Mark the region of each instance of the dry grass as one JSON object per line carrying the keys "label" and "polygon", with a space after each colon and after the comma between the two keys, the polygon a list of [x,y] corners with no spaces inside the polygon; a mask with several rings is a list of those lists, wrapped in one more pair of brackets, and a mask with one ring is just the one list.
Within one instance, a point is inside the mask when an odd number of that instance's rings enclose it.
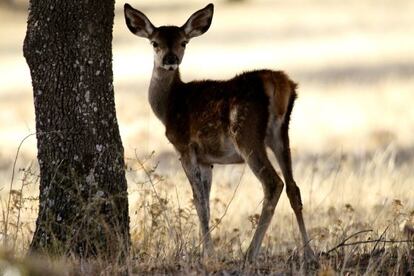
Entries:
{"label": "dry grass", "polygon": [[[200,256],[200,243],[197,230],[197,218],[191,198],[191,192],[183,173],[179,172],[173,177],[164,177],[158,174],[151,157],[146,160],[132,159],[128,160],[128,177],[130,185],[131,232],[133,244],[133,251],[129,265],[130,270],[137,273],[188,273],[225,271],[230,272],[252,272],[271,273],[291,271],[298,274],[303,268],[300,239],[296,224],[285,194],[282,198],[267,236],[257,263],[250,267],[243,267],[242,261],[256,224],[261,202],[260,186],[250,172],[241,167],[235,167],[219,170],[211,193],[213,237],[217,252],[216,258],[205,263]],[[306,216],[313,247],[320,256],[322,270],[358,273],[400,273],[413,270],[414,206],[412,200],[412,184],[414,179],[410,165],[398,162],[395,149],[390,147],[371,156],[362,157],[343,154],[333,154],[329,156],[310,157],[296,162],[297,181],[301,184]],[[22,256],[27,248],[33,225],[30,219],[35,217],[36,213],[29,211],[35,207],[36,202],[22,196],[20,189],[25,188],[28,182],[33,187],[36,181],[36,173],[30,168],[20,172],[21,180],[18,189],[12,192],[12,203],[10,208],[8,245],[14,249],[14,255]],[[69,259],[64,262],[76,274],[77,269],[112,272],[114,268],[106,266],[98,261],[91,264],[81,264],[74,260]],[[46,260],[35,261],[29,260],[29,267],[43,263],[55,271],[61,269],[54,261]]]}
{"label": "dry grass", "polygon": [[[407,34],[414,28],[412,17],[413,2],[408,0],[386,1],[270,1],[254,0],[230,5],[217,1],[213,27],[206,35],[190,43],[182,68],[183,79],[204,78],[226,78],[241,70],[263,67],[286,70],[300,85],[299,97],[292,116],[291,133],[295,176],[301,190],[312,247],[321,255],[320,275],[349,274],[398,274],[413,273],[414,191],[414,110],[411,105],[414,99],[414,37]],[[188,274],[210,273],[247,274],[303,273],[300,238],[286,195],[282,196],[266,238],[258,262],[251,267],[243,267],[241,261],[251,238],[261,206],[262,195],[261,186],[246,166],[216,166],[211,197],[213,234],[218,258],[205,262],[201,261],[197,218],[191,199],[191,191],[174,152],[164,136],[164,129],[152,114],[146,100],[146,93],[152,65],[151,50],[147,43],[130,35],[124,26],[121,13],[117,13],[114,32],[114,71],[118,118],[127,158],[133,250],[128,267],[135,274],[154,274],[165,273]],[[35,129],[29,74],[21,54],[21,42],[24,36],[25,14],[0,9],[0,14],[12,27],[0,26],[0,36],[10,38],[0,42],[0,202],[1,209],[0,238],[5,251],[0,256],[0,275],[7,270],[36,271],[41,275],[46,268],[57,275],[64,271],[72,275],[111,274],[117,269],[100,262],[82,263],[69,257],[60,261],[49,259],[36,260],[23,258],[29,244],[37,212],[37,173],[35,140],[32,136],[23,144],[16,166],[16,175],[11,191],[9,187],[14,157],[20,140]],[[205,4],[195,0],[185,2],[163,1],[158,7],[149,1],[131,2],[142,8],[156,24],[184,22],[190,12]],[[7,205],[10,191],[12,203]]]}

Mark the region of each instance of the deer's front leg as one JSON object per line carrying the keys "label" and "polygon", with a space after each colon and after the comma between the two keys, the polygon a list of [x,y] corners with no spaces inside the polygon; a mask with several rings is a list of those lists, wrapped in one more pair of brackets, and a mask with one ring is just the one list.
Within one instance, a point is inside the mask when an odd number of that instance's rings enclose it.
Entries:
{"label": "deer's front leg", "polygon": [[181,156],[181,164],[192,187],[193,197],[200,224],[200,232],[203,245],[203,251],[204,255],[210,255],[214,253],[213,245],[209,228],[209,221],[210,215],[209,200],[212,177],[212,169],[210,165],[198,164],[194,149],[190,149],[189,151]]}

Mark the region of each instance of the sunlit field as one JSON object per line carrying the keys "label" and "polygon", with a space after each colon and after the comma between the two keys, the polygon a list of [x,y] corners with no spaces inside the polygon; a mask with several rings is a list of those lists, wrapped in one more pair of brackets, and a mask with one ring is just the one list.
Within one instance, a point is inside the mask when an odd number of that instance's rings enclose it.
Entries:
{"label": "sunlit field", "polygon": [[[326,0],[262,1],[258,0],[230,1],[215,1],[215,12],[212,26],[206,34],[190,41],[181,68],[184,81],[209,78],[224,79],[246,70],[265,68],[286,71],[299,85],[299,97],[293,110],[290,129],[294,174],[302,193],[305,219],[311,239],[311,245],[320,258],[320,275],[349,274],[406,274],[414,271],[414,110],[412,106],[414,101],[414,2],[409,0],[385,1],[330,1]],[[192,201],[191,189],[181,168],[176,154],[164,135],[164,128],[153,114],[146,98],[152,69],[152,48],[148,41],[134,36],[126,28],[122,12],[123,2],[118,2],[114,26],[113,63],[117,115],[126,156],[133,252],[129,264],[132,273],[168,273],[177,274],[222,273],[226,275],[251,274],[304,273],[303,250],[297,225],[286,194],[282,195],[264,241],[258,261],[250,266],[243,266],[243,259],[256,226],[263,196],[261,185],[246,165],[215,166],[211,199],[212,211],[212,233],[217,253],[215,258],[206,262],[201,258],[197,216]],[[37,213],[38,177],[34,115],[30,75],[22,54],[27,16],[24,7],[13,8],[0,2],[0,160],[0,241],[4,251],[0,255],[0,272],[24,266],[34,270],[50,269],[49,274],[72,271],[92,272],[73,261],[22,260],[29,245]],[[203,1],[141,1],[129,2],[147,14],[155,25],[171,24],[182,25],[191,13],[207,4]],[[269,152],[272,161],[279,172],[274,156]],[[99,269],[106,269],[105,264],[98,264]]]}

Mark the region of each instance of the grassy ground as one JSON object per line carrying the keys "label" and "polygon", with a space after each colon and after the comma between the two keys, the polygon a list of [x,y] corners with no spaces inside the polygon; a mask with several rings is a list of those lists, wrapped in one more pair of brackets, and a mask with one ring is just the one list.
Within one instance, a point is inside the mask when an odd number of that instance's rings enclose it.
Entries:
{"label": "grassy ground", "polygon": [[[254,0],[231,4],[217,0],[214,22],[208,33],[190,43],[182,67],[184,80],[199,78],[227,78],[242,70],[264,67],[285,70],[300,84],[299,97],[292,116],[291,133],[295,177],[301,189],[306,220],[312,240],[311,245],[320,256],[322,274],[403,274],[414,269],[413,239],[414,225],[414,143],[414,50],[414,38],[410,33],[414,26],[412,15],[414,3],[408,0],[386,1],[263,1]],[[282,196],[257,264],[243,268],[242,259],[255,228],[262,198],[261,186],[246,166],[219,166],[215,169],[211,202],[213,233],[218,258],[205,262],[201,262],[196,216],[191,199],[191,192],[173,149],[164,136],[164,129],[151,112],[146,98],[152,64],[152,55],[149,43],[130,34],[124,25],[121,10],[122,3],[118,3],[114,32],[114,73],[118,118],[127,158],[133,250],[129,267],[135,273],[158,273],[197,274],[201,272],[237,274],[241,272],[264,274],[290,273],[299,274],[303,271],[299,233],[286,196]],[[0,241],[8,248],[0,257],[0,270],[27,267],[42,270],[46,266],[57,275],[64,270],[87,274],[93,270],[109,274],[111,270],[98,262],[89,266],[70,259],[59,262],[48,260],[31,260],[20,263],[30,241],[36,216],[37,176],[35,137],[30,137],[24,142],[17,160],[11,196],[11,206],[8,202],[13,164],[19,142],[35,129],[29,72],[20,51],[25,30],[26,15],[24,11],[12,11],[3,7],[0,16],[7,23],[0,26],[0,47],[0,191],[2,216]],[[141,1],[130,3],[145,12],[156,24],[182,24],[192,11],[204,6],[204,1]],[[143,168],[152,171],[148,176]],[[7,212],[10,220],[5,224]]]}

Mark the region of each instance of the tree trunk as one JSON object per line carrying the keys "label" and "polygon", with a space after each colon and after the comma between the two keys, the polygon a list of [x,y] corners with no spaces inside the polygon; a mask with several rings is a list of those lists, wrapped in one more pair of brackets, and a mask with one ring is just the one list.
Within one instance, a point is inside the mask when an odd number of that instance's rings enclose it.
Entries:
{"label": "tree trunk", "polygon": [[39,213],[30,251],[51,254],[72,254],[84,258],[94,256],[120,260],[127,256],[130,243],[127,189],[124,166],[124,155],[115,112],[112,67],[112,30],[114,15],[114,0],[94,0],[78,1],[56,0],[31,0],[26,37],[24,43],[24,55],[31,71],[35,107],[38,156],[40,171]]}

